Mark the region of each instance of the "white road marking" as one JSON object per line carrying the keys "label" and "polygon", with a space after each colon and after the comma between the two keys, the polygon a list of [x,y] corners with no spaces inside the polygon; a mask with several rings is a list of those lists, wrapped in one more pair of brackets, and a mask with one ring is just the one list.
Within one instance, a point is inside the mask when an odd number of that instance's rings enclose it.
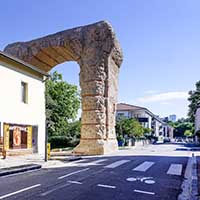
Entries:
{"label": "white road marking", "polygon": [[132,177],[125,179],[130,182],[137,181],[139,179]]}
{"label": "white road marking", "polygon": [[155,193],[153,192],[144,191],[140,190],[134,190],[134,192],[146,194],[153,195],[155,195]]}
{"label": "white road marking", "polygon": [[100,159],[98,160],[93,161],[86,163],[79,163],[80,166],[85,166],[98,165],[103,165],[98,163],[100,163],[105,161],[108,159]]}
{"label": "white road marking", "polygon": [[69,183],[78,184],[79,184],[79,185],[83,183],[76,181],[68,181]]}
{"label": "white road marking", "polygon": [[154,184],[155,182],[153,179],[152,181],[153,177],[131,177],[126,179],[126,180],[130,182],[137,181],[143,182],[147,184]]}
{"label": "white road marking", "polygon": [[169,170],[168,168],[167,174],[174,175],[181,175],[182,173],[182,164],[171,164]]}
{"label": "white road marking", "polygon": [[140,178],[141,182],[144,182],[146,180],[150,180],[154,178],[152,177],[144,177]]}
{"label": "white road marking", "polygon": [[0,199],[5,199],[6,198],[14,195],[28,190],[41,186],[41,184],[37,184],[32,186],[16,191],[12,193],[7,194],[2,196],[0,196]]}
{"label": "white road marking", "polygon": [[65,187],[70,185],[70,183],[68,183],[60,186],[47,191],[39,195],[41,196],[45,196],[59,189],[61,189]]}
{"label": "white road marking", "polygon": [[91,168],[84,168],[86,169],[79,170],[65,175],[58,177],[58,179],[62,179],[70,176],[81,172],[89,170]]}
{"label": "white road marking", "polygon": [[96,165],[104,165],[100,163],[103,162],[107,160],[108,159],[101,159],[89,162],[83,162],[81,161],[86,161],[86,159],[84,160],[82,160],[78,162],[74,162],[69,165],[71,166],[82,167],[86,167]]}
{"label": "white road marking", "polygon": [[155,162],[150,162],[146,161],[144,162],[132,170],[135,171],[140,171],[144,172],[148,170],[154,163]]}
{"label": "white road marking", "polygon": [[111,189],[115,189],[116,187],[117,186],[106,185],[100,184],[96,185],[99,187],[110,188]]}
{"label": "white road marking", "polygon": [[121,165],[130,161],[131,160],[119,160],[121,161],[117,161],[109,165],[105,166],[105,168],[115,168]]}
{"label": "white road marking", "polygon": [[155,181],[153,180],[145,180],[144,182],[147,184],[155,184]]}
{"label": "white road marking", "polygon": [[106,159],[101,159],[91,162],[92,163],[97,164],[108,160]]}

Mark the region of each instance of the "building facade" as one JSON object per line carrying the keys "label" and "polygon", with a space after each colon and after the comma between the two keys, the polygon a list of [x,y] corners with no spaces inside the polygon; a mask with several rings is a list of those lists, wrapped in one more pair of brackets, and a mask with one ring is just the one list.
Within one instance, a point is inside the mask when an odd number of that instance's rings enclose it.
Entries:
{"label": "building facade", "polygon": [[128,104],[123,103],[119,103],[117,106],[116,118],[118,119],[121,118],[135,118],[141,123],[143,127],[152,129],[152,132],[155,136],[160,137],[173,137],[173,135],[169,125],[163,121],[161,119],[146,108]]}
{"label": "building facade", "polygon": [[47,74],[20,60],[10,56],[0,51],[0,90],[1,94],[0,103],[0,137],[3,138],[4,147],[9,154],[38,153],[44,156],[45,150],[45,86],[44,81]]}

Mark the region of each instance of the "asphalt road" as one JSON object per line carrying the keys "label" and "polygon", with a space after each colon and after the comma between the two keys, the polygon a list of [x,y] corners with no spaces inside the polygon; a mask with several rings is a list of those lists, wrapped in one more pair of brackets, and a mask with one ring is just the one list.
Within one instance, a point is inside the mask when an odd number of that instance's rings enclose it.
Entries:
{"label": "asphalt road", "polygon": [[[129,200],[133,199],[137,200],[149,200],[153,199],[166,200],[176,200],[181,191],[181,187],[188,159],[188,156],[175,156],[170,154],[156,155],[150,154],[146,156],[144,151],[140,156],[139,154],[114,156],[105,157],[87,157],[81,160],[66,164],[66,167],[58,168],[42,169],[37,171],[0,178],[0,199],[17,199],[21,200],[25,199],[30,200],[44,199],[53,200],[124,200]],[[154,151],[159,151],[159,147],[163,150],[164,146],[156,147]],[[168,152],[171,147],[170,145],[166,148]]]}

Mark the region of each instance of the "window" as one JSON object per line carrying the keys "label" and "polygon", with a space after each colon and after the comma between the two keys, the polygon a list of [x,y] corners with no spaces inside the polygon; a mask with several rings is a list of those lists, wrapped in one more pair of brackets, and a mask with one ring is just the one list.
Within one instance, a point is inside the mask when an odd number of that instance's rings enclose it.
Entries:
{"label": "window", "polygon": [[24,82],[21,82],[21,98],[22,102],[27,104],[28,102],[28,84]]}
{"label": "window", "polygon": [[123,117],[124,115],[124,113],[118,113],[118,116]]}

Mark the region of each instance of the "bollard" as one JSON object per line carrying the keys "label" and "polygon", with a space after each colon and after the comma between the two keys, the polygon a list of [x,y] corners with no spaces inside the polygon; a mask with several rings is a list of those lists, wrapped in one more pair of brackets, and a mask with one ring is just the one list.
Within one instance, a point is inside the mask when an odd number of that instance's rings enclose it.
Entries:
{"label": "bollard", "polygon": [[51,145],[50,143],[47,143],[47,159],[49,160],[50,159],[50,155]]}

